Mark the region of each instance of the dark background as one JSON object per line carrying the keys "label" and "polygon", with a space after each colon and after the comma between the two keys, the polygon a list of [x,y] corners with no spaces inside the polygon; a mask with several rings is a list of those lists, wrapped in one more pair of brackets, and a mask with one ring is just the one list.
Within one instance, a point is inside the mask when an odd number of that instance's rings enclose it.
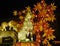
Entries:
{"label": "dark background", "polygon": [[[13,13],[12,14],[13,10],[21,10],[25,9],[25,7],[29,6],[27,5],[31,6],[32,9],[33,7],[33,5],[42,0],[0,0],[0,24],[5,21],[7,22],[14,18]],[[47,4],[53,3],[54,2],[57,7],[56,11],[54,11],[54,12],[56,16],[54,17],[56,17],[56,21],[55,22],[51,24],[52,28],[53,26],[56,31],[55,32],[56,39],[54,39],[59,41],[60,39],[60,0],[45,0]],[[15,17],[15,19],[16,19],[16,18]]]}

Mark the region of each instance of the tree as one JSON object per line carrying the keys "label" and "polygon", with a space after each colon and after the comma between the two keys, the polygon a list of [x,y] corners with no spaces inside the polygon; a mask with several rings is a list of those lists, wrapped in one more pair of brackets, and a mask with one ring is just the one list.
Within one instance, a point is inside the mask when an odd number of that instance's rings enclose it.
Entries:
{"label": "tree", "polygon": [[[38,46],[39,46],[39,43],[41,46],[41,43],[46,46],[50,46],[52,45],[48,42],[51,40],[54,40],[55,37],[53,33],[55,30],[53,29],[52,28],[49,23],[50,21],[51,23],[55,21],[53,20],[57,20],[55,18],[54,10],[56,10],[56,6],[54,6],[54,3],[51,3],[51,5],[46,4],[44,0],[40,1],[42,2],[36,4],[36,6],[35,4],[33,9],[30,9],[30,7],[27,7],[27,9],[22,11],[16,12],[18,11],[15,11],[13,12],[15,16],[18,15],[20,20],[21,20],[18,26],[22,26],[19,28],[21,28],[19,32],[18,33],[19,40],[25,40],[26,39],[26,35],[29,31],[34,32],[32,33],[36,35],[36,43],[38,43]],[[17,19],[17,21],[18,21],[18,20]]]}

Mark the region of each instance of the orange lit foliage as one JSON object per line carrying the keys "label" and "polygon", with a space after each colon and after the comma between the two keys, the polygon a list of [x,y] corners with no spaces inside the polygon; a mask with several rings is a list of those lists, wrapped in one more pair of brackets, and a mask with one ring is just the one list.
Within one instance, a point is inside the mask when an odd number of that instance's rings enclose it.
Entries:
{"label": "orange lit foliage", "polygon": [[[51,26],[50,28],[50,24],[47,22],[54,22],[55,18],[54,10],[56,10],[56,5],[55,7],[53,2],[51,5],[46,4],[44,0],[40,1],[42,2],[36,4],[35,6],[34,4],[34,7],[31,12],[33,13],[31,20],[33,24],[33,32],[36,36],[36,42],[40,44],[40,43],[44,43],[42,44],[46,46],[50,46],[52,45],[48,42],[51,40],[54,40],[55,36],[53,35],[54,29],[53,30]],[[24,17],[20,16],[18,17],[21,19]],[[25,14],[27,13],[25,12],[24,12]],[[16,12],[16,11],[15,10],[15,12]],[[16,14],[15,13],[15,15],[16,15]]]}
{"label": "orange lit foliage", "polygon": [[[50,40],[53,40],[56,37],[53,35],[54,29],[52,29],[52,27],[51,28],[48,22],[54,22],[55,19],[55,16],[53,11],[56,9],[56,6],[54,6],[54,3],[50,5],[46,4],[44,0],[41,1],[41,3],[38,3],[36,5],[35,4],[32,12],[34,13],[34,16],[32,17],[33,18],[33,25],[34,25],[34,34],[36,34],[36,41],[39,42],[39,43],[42,42],[44,45],[51,46],[49,42]],[[42,32],[43,32],[43,33]],[[42,34],[41,33],[42,33]],[[44,38],[44,39],[43,39]]]}

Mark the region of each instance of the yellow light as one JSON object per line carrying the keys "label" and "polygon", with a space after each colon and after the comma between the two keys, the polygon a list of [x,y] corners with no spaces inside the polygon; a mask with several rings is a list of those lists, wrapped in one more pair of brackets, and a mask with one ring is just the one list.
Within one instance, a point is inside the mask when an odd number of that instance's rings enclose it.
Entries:
{"label": "yellow light", "polygon": [[15,10],[14,9],[13,15],[16,16],[17,15],[17,11]]}

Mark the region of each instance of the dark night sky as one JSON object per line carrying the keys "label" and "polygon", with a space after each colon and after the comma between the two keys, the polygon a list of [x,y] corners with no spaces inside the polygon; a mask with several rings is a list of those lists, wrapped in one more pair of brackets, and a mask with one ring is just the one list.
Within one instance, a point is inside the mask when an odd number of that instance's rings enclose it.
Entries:
{"label": "dark night sky", "polygon": [[[4,21],[8,21],[12,19],[14,16],[12,14],[13,10],[21,10],[25,8],[25,7],[29,5],[29,6],[33,7],[33,4],[37,4],[35,3],[39,2],[39,0],[4,0],[0,1],[1,2],[0,7],[0,23]],[[60,12],[59,14],[60,10],[60,1],[58,0],[46,0],[46,3],[49,4],[55,2],[55,4],[57,7],[56,11],[55,12],[56,17],[56,21],[53,26],[54,26],[56,30],[55,34],[56,32],[56,36],[57,38],[55,39],[60,40],[60,35],[59,37],[60,33]]]}

